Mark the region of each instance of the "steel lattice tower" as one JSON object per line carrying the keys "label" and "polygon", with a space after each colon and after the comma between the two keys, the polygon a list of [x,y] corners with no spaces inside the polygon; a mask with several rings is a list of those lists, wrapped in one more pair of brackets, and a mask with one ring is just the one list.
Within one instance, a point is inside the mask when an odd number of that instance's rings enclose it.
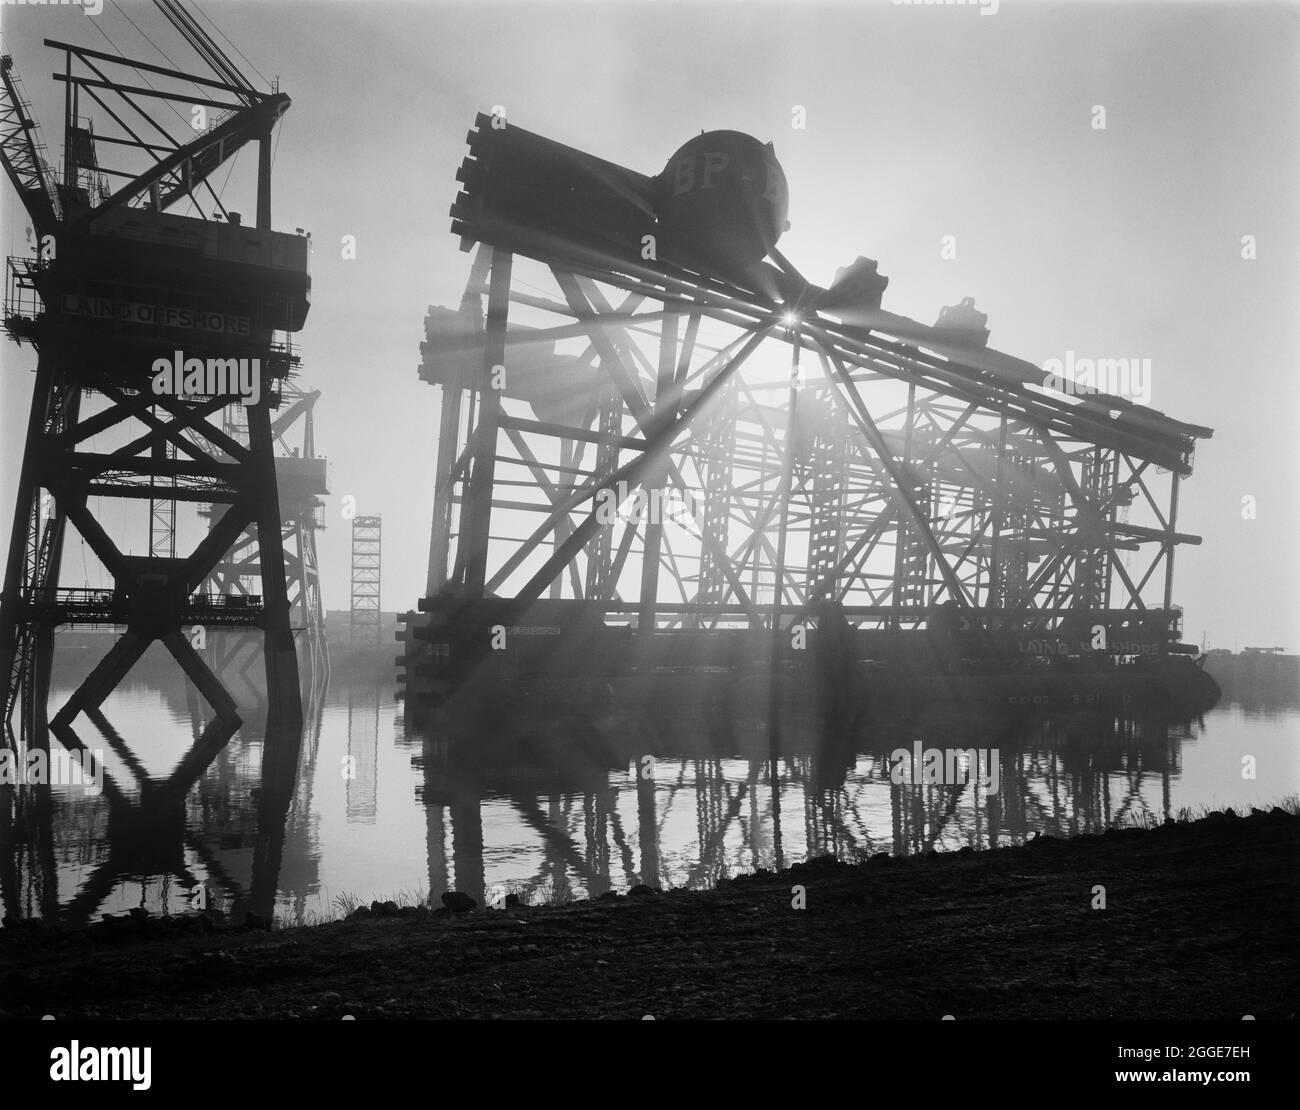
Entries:
{"label": "steel lattice tower", "polygon": [[381,631],[380,586],[381,560],[381,516],[355,516],[352,523],[352,554],[351,601],[349,639],[352,646],[379,645]]}
{"label": "steel lattice tower", "polygon": [[[126,631],[50,722],[65,744],[78,744],[70,726],[82,709],[93,713],[154,640],[163,643],[228,727],[240,723],[233,702],[182,630],[187,626],[260,628],[264,645],[270,721],[291,730],[302,727],[297,661],[287,600],[271,416],[293,364],[287,335],[302,328],[309,305],[308,240],[271,230],[271,132],[290,104],[286,94],[254,90],[207,39],[215,79],[47,40],[64,55],[56,79],[65,84],[64,165],[60,180],[46,166],[36,126],[9,57],[4,57],[0,156],[42,243],[35,256],[9,259],[5,327],[12,339],[34,345],[38,359],[0,608],[0,672],[4,677],[4,717],[20,704],[22,734],[43,743],[54,629],[60,625],[117,624]],[[258,528],[260,592],[245,598],[199,592],[230,546],[251,526]],[[250,142],[258,148],[256,222],[250,227],[226,209],[208,181],[214,172]],[[64,537],[70,524],[113,577],[112,590],[64,588],[59,574]],[[94,497],[141,503],[152,526],[145,542],[110,534],[88,503]],[[177,502],[221,505],[220,519],[190,553],[175,552]],[[211,125],[174,137],[156,104],[211,109]],[[239,443],[213,421],[231,402],[247,403],[248,439]],[[178,216],[168,210],[205,190],[222,218]],[[170,145],[146,140],[120,120],[123,113],[143,117]],[[145,99],[129,75],[144,70],[161,86],[185,85],[184,92],[156,86]],[[156,365],[170,359],[179,371],[159,388]],[[125,440],[115,449],[93,450],[92,436]],[[135,164],[100,165],[104,151]],[[235,385],[235,366],[246,384],[260,376],[260,390]],[[101,131],[86,114],[102,107]]]}

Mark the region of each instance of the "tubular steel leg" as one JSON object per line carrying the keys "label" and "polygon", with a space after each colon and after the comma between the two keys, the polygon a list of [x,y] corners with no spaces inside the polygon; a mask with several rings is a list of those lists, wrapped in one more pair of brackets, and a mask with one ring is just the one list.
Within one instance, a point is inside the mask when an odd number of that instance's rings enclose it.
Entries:
{"label": "tubular steel leg", "polygon": [[1166,542],[1166,568],[1163,598],[1163,607],[1167,612],[1172,606],[1173,575],[1176,544],[1175,540],[1180,482],[1180,474],[1175,470],[1172,475],[1168,529],[1169,538]]}
{"label": "tubular steel leg", "polygon": [[17,691],[13,670],[20,638],[19,619],[23,588],[27,585],[26,570],[32,539],[33,517],[38,487],[38,467],[42,456],[38,446],[42,442],[53,371],[51,358],[39,359],[29,413],[26,443],[19,479],[10,542],[0,603],[0,679],[6,683],[0,708],[7,718]]}
{"label": "tubular steel leg", "polygon": [[460,541],[465,547],[464,591],[467,597],[482,597],[484,590],[489,542],[489,533],[501,398],[501,391],[493,386],[493,366],[504,365],[512,255],[508,251],[493,249],[481,384],[479,391],[480,408],[477,427],[473,434],[476,441]]}
{"label": "tubular steel leg", "polygon": [[[644,642],[654,635],[656,622],[659,564],[662,539],[662,491],[667,471],[666,458],[656,463],[647,474],[643,487],[646,491],[646,506],[640,601],[638,613],[638,636]],[[665,316],[662,325],[654,417],[655,426],[675,416],[675,405],[669,406],[668,395],[672,389],[677,333],[677,315],[670,313]]]}
{"label": "tubular steel leg", "polygon": [[281,537],[281,516],[277,489],[268,405],[260,404],[248,409],[250,441],[253,449],[255,478],[259,483],[258,518],[259,561],[264,592],[264,629],[265,661],[268,703],[268,733],[300,731],[303,723],[300,683],[295,643],[291,626],[285,576],[285,563]]}

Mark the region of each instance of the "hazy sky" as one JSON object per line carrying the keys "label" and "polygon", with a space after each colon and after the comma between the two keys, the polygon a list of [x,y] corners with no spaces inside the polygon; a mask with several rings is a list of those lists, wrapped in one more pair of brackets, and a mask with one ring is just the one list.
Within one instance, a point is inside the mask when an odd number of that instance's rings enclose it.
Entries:
{"label": "hazy sky", "polygon": [[[1179,527],[1206,542],[1179,552],[1174,586],[1190,640],[1209,630],[1212,646],[1279,644],[1300,651],[1300,589],[1296,588],[1297,516],[1297,157],[1300,6],[1240,3],[1051,3],[1003,0],[994,16],[974,7],[847,3],[423,3],[204,0],[202,7],[258,68],[294,98],[276,149],[274,226],[313,232],[313,310],[301,335],[306,385],[321,389],[316,446],[330,458],[329,528],[321,538],[326,606],[348,606],[349,529],[338,513],[343,494],[384,519],[383,607],[411,609],[425,588],[438,396],[416,377],[425,306],[458,303],[470,262],[448,230],[457,169],[476,113],[501,103],[517,125],[645,173],[657,173],[678,145],[702,129],[735,128],[772,142],[789,178],[791,227],[780,247],[811,280],[827,284],[838,267],[866,254],[891,278],[884,307],[931,323],[940,307],[970,294],[989,316],[990,345],[1039,364],[1066,354],[1151,359],[1153,408],[1215,429],[1183,490]],[[39,45],[44,35],[108,49],[101,30],[132,57],[161,61],[123,15],[124,11],[184,68],[201,69],[151,4],[108,0],[97,18],[73,7],[0,7],[6,52],[13,53],[55,154],[63,93],[49,78],[57,53]],[[32,351],[5,343],[0,381],[0,507],[7,530],[31,382]],[[25,214],[6,184],[3,239],[7,254],[23,253]],[[227,189],[227,203],[251,213],[251,151],[243,155]],[[341,259],[341,236],[357,236],[357,259]],[[940,258],[944,235],[957,236],[957,260]],[[1242,520],[1242,496],[1257,498],[1257,519]],[[1242,259],[1242,236],[1255,236],[1257,259]],[[1106,130],[1092,128],[1094,105],[1106,107]],[[794,105],[805,107],[807,129],[791,127]],[[79,565],[74,537],[64,566]]]}

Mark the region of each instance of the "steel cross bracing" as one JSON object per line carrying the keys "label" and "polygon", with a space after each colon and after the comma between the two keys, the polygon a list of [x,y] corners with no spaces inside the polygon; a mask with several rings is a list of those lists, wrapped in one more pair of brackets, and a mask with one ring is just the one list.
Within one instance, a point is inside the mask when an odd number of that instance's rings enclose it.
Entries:
{"label": "steel cross bracing", "polygon": [[[552,556],[540,588],[632,607],[639,577],[624,574],[612,594],[604,590],[606,558],[641,554],[652,522],[636,520],[629,509],[653,454],[654,433],[672,419],[680,428],[670,448],[657,438],[667,471],[662,488],[676,488],[703,511],[658,527],[668,537],[659,559],[661,583],[673,591],[655,609],[670,626],[693,614],[761,621],[752,583],[775,566],[774,525],[780,507],[774,475],[786,450],[787,416],[772,395],[773,373],[735,374],[735,417],[682,419],[707,384],[728,383],[737,367],[736,351],[759,336],[780,343],[783,331],[761,317],[738,327],[733,313],[713,309],[711,294],[689,301],[679,288],[659,288],[655,304],[641,282],[610,273],[595,276],[551,268],[558,295],[548,300],[520,287],[497,292],[498,308],[525,306],[540,323],[503,332],[505,390],[477,389],[471,360],[442,356],[444,411],[460,414],[441,438],[434,567],[447,584],[469,560],[466,539],[491,546],[483,588],[516,597],[544,551]],[[805,324],[822,375],[803,389],[809,424],[790,435],[797,456],[790,508],[791,558],[781,579],[782,604],[793,612],[824,592],[870,621],[923,622],[927,607],[952,599],[996,622],[1046,628],[1067,608],[1144,609],[1159,602],[1142,593],[1176,544],[1198,539],[1177,532],[1151,460],[1086,439],[991,390],[939,388],[880,360],[863,343]],[[510,385],[512,361],[573,337],[572,351],[603,400],[570,420],[544,420]],[[670,345],[688,375],[656,389],[658,329],[675,317],[723,322],[714,342]],[[609,526],[591,527],[578,546],[567,541],[594,517],[593,500],[601,489],[612,489],[624,511]],[[494,475],[487,500],[474,478],[489,462],[482,412],[495,407]],[[1150,509],[1149,524],[1120,520],[1116,510],[1137,503]],[[462,310],[467,333],[477,335],[483,320]],[[1132,574],[1123,556],[1131,551],[1148,557]],[[470,303],[492,290],[480,282],[466,290]],[[613,389],[621,402],[617,424],[611,418]],[[480,516],[490,505],[491,533]]]}
{"label": "steel cross bracing", "polygon": [[[51,385],[43,401],[49,415],[34,442],[58,447],[31,457],[23,491],[30,506],[21,549],[25,554],[11,612],[18,644],[10,669],[9,707],[24,682],[34,681],[39,668],[31,667],[31,646],[60,624],[92,623],[126,625],[128,632],[55,718],[55,723],[68,723],[82,708],[95,708],[111,687],[108,678],[127,671],[154,638],[161,639],[223,717],[237,720],[231,703],[181,631],[182,624],[255,624],[262,601],[240,607],[201,591],[202,584],[254,512],[261,475],[254,469],[257,453],[230,440],[208,420],[225,402],[133,395],[102,381],[98,390],[110,403],[86,419],[79,419],[81,392],[70,393],[60,404],[58,383]],[[160,500],[200,500],[227,505],[222,521],[188,556],[167,555],[155,548],[147,558],[126,554],[90,508],[90,498],[144,499],[154,510]],[[113,591],[98,591],[59,586],[58,551],[68,521],[116,581]],[[108,452],[81,449],[90,438],[123,430],[129,442]],[[42,372],[38,369],[33,415],[42,408]],[[169,419],[158,419],[149,410],[155,400]],[[180,449],[176,459],[159,449],[169,444]],[[224,463],[211,457],[213,450],[223,451]],[[24,715],[36,708],[25,703]]]}
{"label": "steel cross bracing", "polygon": [[[317,532],[324,528],[323,498],[327,495],[327,459],[316,454],[314,431],[314,409],[321,392],[303,390],[298,384],[286,381],[281,389],[281,407],[270,427],[276,451],[275,463],[282,516],[281,541],[284,556],[290,623],[314,674],[329,670],[317,550]],[[256,522],[250,524],[216,567],[207,587],[211,593],[256,597],[261,576],[260,549]],[[226,634],[216,642],[214,670],[224,677],[227,666],[242,670],[256,662],[256,653],[246,649],[246,636]],[[248,426],[242,405],[229,405],[224,412],[223,425],[226,434],[244,445],[248,442]],[[213,527],[224,510],[212,505],[202,510]]]}
{"label": "steel cross bracing", "polygon": [[[39,235],[31,257],[10,260],[5,326],[12,339],[34,345],[38,358],[0,608],[0,668],[7,742],[13,742],[12,711],[19,705],[19,729],[29,742],[44,744],[54,629],[61,624],[98,623],[125,626],[121,638],[48,724],[67,746],[77,744],[70,724],[83,709],[92,715],[152,641],[162,641],[227,726],[239,720],[232,701],[181,629],[194,624],[261,628],[271,715],[288,732],[302,725],[297,667],[285,588],[270,416],[294,361],[282,336],[302,328],[308,306],[307,240],[270,230],[272,127],[290,104],[286,95],[255,92],[223,71],[220,81],[46,40],[63,53],[64,163],[60,180],[46,164],[11,59],[1,62],[5,100],[0,107],[0,157]],[[206,179],[249,141],[259,146],[255,226],[174,214],[168,209],[208,188],[214,209],[228,216]],[[240,444],[213,421],[236,396],[232,382],[158,390],[154,366],[178,354],[207,366],[237,364],[260,376],[260,400],[247,395],[250,435]],[[203,593],[203,584],[231,545],[253,523],[260,524],[260,600]],[[59,570],[69,523],[112,578],[112,589],[67,587]],[[226,506],[222,518],[187,555],[176,555],[176,506],[187,503]],[[140,506],[150,527],[142,543],[106,525],[90,502]],[[196,135],[187,116],[154,110],[161,105],[212,108],[225,114]],[[140,72],[154,75],[147,89],[127,82]]]}
{"label": "steel cross bracing", "polygon": [[[538,598],[583,603],[643,631],[685,628],[771,628],[806,619],[828,600],[860,629],[935,628],[938,616],[1011,647],[1041,636],[1078,645],[1101,623],[1108,642],[1164,649],[1177,632],[1172,596],[1173,551],[1200,538],[1177,531],[1177,482],[1190,473],[1194,444],[1211,431],[1109,395],[1070,397],[1043,387],[1043,371],[950,329],[875,311],[869,328],[807,306],[811,287],[777,251],[763,293],[641,257],[629,236],[583,234],[580,219],[561,234],[542,203],[491,184],[513,142],[521,165],[538,150],[550,166],[598,161],[513,127],[489,138],[482,116],[460,179],[467,187],[453,210],[453,231],[478,249],[459,309],[430,308],[420,377],[440,387],[442,403],[427,597],[406,635],[408,662],[420,666],[416,640],[439,640],[435,625],[461,602],[500,600],[505,616],[524,614]],[[646,192],[648,180],[602,162],[582,180],[622,178],[624,193]],[[568,194],[554,221],[576,220]]]}

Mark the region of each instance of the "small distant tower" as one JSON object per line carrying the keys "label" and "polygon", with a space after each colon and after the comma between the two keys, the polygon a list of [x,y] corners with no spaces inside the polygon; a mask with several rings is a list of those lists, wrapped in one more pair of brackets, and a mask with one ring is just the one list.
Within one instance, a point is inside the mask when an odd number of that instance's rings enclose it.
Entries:
{"label": "small distant tower", "polygon": [[380,645],[380,576],[381,554],[381,516],[355,516],[352,523],[352,584],[349,641],[352,646]]}

